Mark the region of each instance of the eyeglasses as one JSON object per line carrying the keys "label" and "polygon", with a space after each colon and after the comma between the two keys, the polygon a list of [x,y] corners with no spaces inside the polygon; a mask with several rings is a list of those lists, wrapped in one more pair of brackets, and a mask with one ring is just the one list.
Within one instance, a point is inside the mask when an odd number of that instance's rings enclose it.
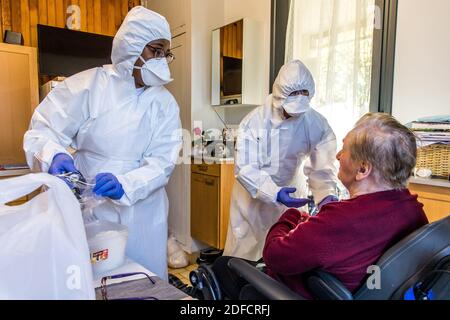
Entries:
{"label": "eyeglasses", "polygon": [[300,90],[292,92],[289,96],[299,96],[297,95],[309,96],[309,91],[307,90]]}
{"label": "eyeglasses", "polygon": [[107,283],[106,285],[107,280],[112,280],[117,279],[134,276],[137,275],[145,275],[152,285],[155,285],[155,281],[148,275],[145,273],[139,272],[135,272],[137,273],[128,273],[109,276],[103,277],[101,280],[101,289],[102,299],[105,300],[158,300],[157,298],[152,296],[140,297],[132,297],[116,299],[108,299],[107,292]]}
{"label": "eyeglasses", "polygon": [[146,46],[151,49],[154,55],[154,58],[159,59],[166,58],[168,64],[170,64],[175,58],[174,54],[173,53],[169,51],[165,52],[162,48],[155,47],[149,44],[149,45]]}

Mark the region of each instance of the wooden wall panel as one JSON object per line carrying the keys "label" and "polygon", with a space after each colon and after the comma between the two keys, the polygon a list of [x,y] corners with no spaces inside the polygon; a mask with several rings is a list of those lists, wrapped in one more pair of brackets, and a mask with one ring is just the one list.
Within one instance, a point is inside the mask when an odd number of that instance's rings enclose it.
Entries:
{"label": "wooden wall panel", "polygon": [[30,24],[30,18],[29,5],[28,0],[21,0],[20,2],[21,22],[21,27],[25,46],[31,46]]}
{"label": "wooden wall panel", "polygon": [[86,3],[87,9],[88,7],[87,14],[87,31],[91,33],[93,33],[95,32],[94,23],[95,23],[94,18],[94,1],[97,2],[99,1],[97,0],[87,0]]}
{"label": "wooden wall panel", "polygon": [[[11,30],[11,4],[11,0],[1,0],[2,10],[2,14],[1,18],[2,20],[2,24],[1,22],[4,31],[7,30]],[[3,35],[1,40],[2,42],[3,40]]]}
{"label": "wooden wall panel", "polygon": [[102,20],[101,1],[99,0],[95,0],[94,3],[94,32],[97,33],[101,34],[102,32]]}
{"label": "wooden wall panel", "polygon": [[122,22],[121,13],[121,0],[115,0],[114,9],[115,7],[115,30],[118,30]]}
{"label": "wooden wall panel", "polygon": [[[47,4],[47,0],[39,0],[38,5],[39,20],[39,24],[48,25],[48,15]],[[13,1],[15,0],[10,0]]]}
{"label": "wooden wall panel", "polygon": [[10,7],[11,9],[11,30],[15,31],[17,30],[21,30],[21,12],[20,8],[21,6],[20,0],[12,0],[11,3]]}
{"label": "wooden wall panel", "polygon": [[79,5],[81,12],[81,31],[86,32],[87,32],[87,1],[85,0],[79,0]]}
{"label": "wooden wall panel", "polygon": [[56,26],[56,4],[55,0],[47,0],[47,6],[48,24],[54,26]]}
{"label": "wooden wall panel", "polygon": [[121,0],[122,5],[121,8],[121,13],[122,21],[124,20],[127,13],[129,9],[128,2],[128,0]]}
{"label": "wooden wall panel", "polygon": [[38,45],[37,29],[37,25],[39,20],[38,1],[39,0],[30,0],[29,2],[30,26],[30,35],[31,41],[30,46],[35,47],[39,46]]}
{"label": "wooden wall panel", "polygon": [[38,43],[37,30],[37,24],[40,24],[64,28],[69,16],[66,11],[69,5],[79,5],[81,12],[81,31],[89,32],[113,36],[120,26],[126,15],[131,8],[140,4],[140,0],[0,0],[0,42],[3,42],[4,34],[5,29],[23,33],[24,43],[27,46],[37,47]]}
{"label": "wooden wall panel", "polygon": [[64,28],[66,23],[66,14],[65,9],[68,8],[64,6],[64,1],[62,0],[56,0],[55,3],[56,25],[57,27]]}
{"label": "wooden wall panel", "polygon": [[[4,24],[0,23],[0,37],[3,38],[3,33],[4,35],[3,29],[3,25]],[[1,0],[0,2],[0,20],[2,16],[2,11]]]}
{"label": "wooden wall panel", "polygon": [[108,20],[108,35],[114,35],[116,31],[115,22],[115,1],[113,0],[114,1],[109,0],[108,3],[108,14],[107,12]]}
{"label": "wooden wall panel", "polygon": [[108,33],[108,0],[101,0],[101,33],[107,35]]}

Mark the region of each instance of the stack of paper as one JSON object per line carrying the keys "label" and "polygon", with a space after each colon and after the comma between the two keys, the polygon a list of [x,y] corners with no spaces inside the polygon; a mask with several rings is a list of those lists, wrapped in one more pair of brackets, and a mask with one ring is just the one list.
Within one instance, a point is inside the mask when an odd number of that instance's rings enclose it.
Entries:
{"label": "stack of paper", "polygon": [[430,118],[420,119],[419,121],[415,121],[409,124],[409,126],[414,132],[417,137],[417,142],[419,147],[423,147],[434,144],[450,144],[450,116],[443,116],[441,117],[435,117],[435,119]]}

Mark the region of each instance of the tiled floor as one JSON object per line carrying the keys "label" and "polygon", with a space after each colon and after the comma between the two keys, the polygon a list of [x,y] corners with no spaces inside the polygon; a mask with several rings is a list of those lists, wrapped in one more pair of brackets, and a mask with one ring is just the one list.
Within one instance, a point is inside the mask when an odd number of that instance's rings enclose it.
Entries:
{"label": "tiled floor", "polygon": [[171,274],[175,275],[177,277],[184,283],[190,286],[191,286],[191,284],[189,278],[189,273],[193,270],[198,268],[198,266],[197,264],[193,264],[184,268],[178,269],[174,269],[168,268],[168,272]]}

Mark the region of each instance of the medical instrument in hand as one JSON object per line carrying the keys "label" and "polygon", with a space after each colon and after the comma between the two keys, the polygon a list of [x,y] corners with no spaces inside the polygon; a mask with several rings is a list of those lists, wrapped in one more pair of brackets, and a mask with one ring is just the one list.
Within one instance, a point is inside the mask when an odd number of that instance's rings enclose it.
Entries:
{"label": "medical instrument in hand", "polygon": [[64,173],[56,175],[58,177],[64,180],[71,188],[78,200],[80,200],[82,194],[85,190],[89,188],[92,188],[96,185],[88,183],[87,182],[86,180],[80,172],[67,172],[69,173]]}
{"label": "medical instrument in hand", "polygon": [[73,192],[80,204],[82,210],[84,223],[87,224],[93,222],[98,221],[98,217],[94,214],[93,209],[105,201],[104,199],[96,197],[93,191],[95,184],[87,182],[83,175],[79,172],[70,172],[68,173],[64,173],[56,176],[66,181],[71,188]]}

